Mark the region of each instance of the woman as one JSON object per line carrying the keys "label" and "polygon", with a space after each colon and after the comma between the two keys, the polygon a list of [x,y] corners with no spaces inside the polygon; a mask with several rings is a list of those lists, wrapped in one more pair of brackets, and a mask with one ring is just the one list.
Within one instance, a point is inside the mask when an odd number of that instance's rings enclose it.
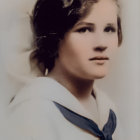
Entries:
{"label": "woman", "polygon": [[10,104],[11,113],[10,118],[17,133],[26,139],[45,140],[67,140],[71,139],[90,140],[98,140],[96,139],[105,140],[121,140],[122,138],[118,132],[119,128],[115,108],[113,104],[106,95],[94,87],[94,81],[97,79],[103,78],[107,73],[110,61],[114,53],[122,41],[121,22],[120,24],[119,9],[117,0],[38,0],[33,11],[32,21],[33,29],[35,36],[35,47],[31,55],[31,62],[39,67],[42,73],[43,77],[36,78],[19,93]]}

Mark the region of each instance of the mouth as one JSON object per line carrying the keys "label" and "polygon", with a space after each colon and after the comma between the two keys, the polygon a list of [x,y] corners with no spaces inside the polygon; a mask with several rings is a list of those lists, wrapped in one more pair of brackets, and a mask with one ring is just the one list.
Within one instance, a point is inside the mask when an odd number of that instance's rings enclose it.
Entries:
{"label": "mouth", "polygon": [[90,58],[89,61],[93,61],[97,60],[101,61],[99,60],[109,60],[109,58],[108,57],[100,56],[95,56],[97,57]]}
{"label": "mouth", "polygon": [[97,57],[90,58],[89,61],[93,61],[98,65],[104,65],[106,62],[107,60],[108,62],[109,58],[104,56],[95,56]]}

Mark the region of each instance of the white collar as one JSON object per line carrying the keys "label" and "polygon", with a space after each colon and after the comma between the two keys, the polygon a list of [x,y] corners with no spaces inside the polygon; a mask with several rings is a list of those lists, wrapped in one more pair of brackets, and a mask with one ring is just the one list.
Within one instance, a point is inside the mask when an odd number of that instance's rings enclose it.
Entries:
{"label": "white collar", "polygon": [[[91,119],[94,121],[94,117],[93,119],[92,117],[81,104],[75,96],[69,92],[66,88],[56,81],[54,79],[46,77],[40,77],[35,79],[28,85],[18,94],[16,96],[14,100],[10,105],[10,107],[11,107],[28,99],[31,98],[37,97],[46,98],[52,101],[54,101],[64,106],[81,115]],[[100,123],[99,124],[99,128],[101,129],[107,121],[109,113],[109,109],[112,108],[112,104],[105,95],[96,88],[94,88],[94,90],[96,97],[97,107],[98,105],[99,119]]]}

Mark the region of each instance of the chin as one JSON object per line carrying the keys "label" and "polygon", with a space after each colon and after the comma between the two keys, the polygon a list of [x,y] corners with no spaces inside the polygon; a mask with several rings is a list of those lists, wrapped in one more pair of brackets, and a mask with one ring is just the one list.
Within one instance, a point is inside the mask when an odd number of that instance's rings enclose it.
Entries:
{"label": "chin", "polygon": [[97,75],[93,78],[96,79],[101,79],[105,77],[107,75]]}
{"label": "chin", "polygon": [[99,71],[95,73],[91,76],[93,79],[100,79],[104,78],[107,74],[108,73],[104,71],[102,72]]}
{"label": "chin", "polygon": [[99,73],[101,74],[97,73],[99,74],[95,73],[97,74],[93,73],[95,74],[84,75],[86,76],[80,78],[90,80],[93,80],[91,81],[104,78],[106,75],[106,73],[101,73],[103,74]]}
{"label": "chin", "polygon": [[108,73],[109,67],[108,65],[101,65],[97,66],[95,68],[95,66],[91,68],[88,68],[87,74],[88,76],[88,78],[95,79],[101,79],[105,77]]}

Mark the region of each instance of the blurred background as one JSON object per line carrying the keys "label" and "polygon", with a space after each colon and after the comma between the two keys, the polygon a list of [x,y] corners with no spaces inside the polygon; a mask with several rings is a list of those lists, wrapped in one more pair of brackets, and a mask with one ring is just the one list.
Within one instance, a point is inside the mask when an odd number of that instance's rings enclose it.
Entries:
{"label": "blurred background", "polygon": [[[96,81],[97,86],[107,93],[110,97],[115,103],[118,108],[119,115],[122,127],[123,127],[125,138],[125,140],[139,140],[140,138],[140,101],[140,64],[140,27],[140,20],[139,16],[140,10],[140,0],[120,0],[122,20],[123,38],[123,43],[120,48],[118,52],[118,56],[113,61],[109,75],[105,78],[101,80]],[[0,0],[0,122],[5,122],[3,121],[6,117],[7,107],[12,97],[29,81],[34,77],[35,73],[31,71],[28,61],[29,61],[29,55],[32,42],[32,33],[30,23],[30,17],[34,4],[37,0]]]}

